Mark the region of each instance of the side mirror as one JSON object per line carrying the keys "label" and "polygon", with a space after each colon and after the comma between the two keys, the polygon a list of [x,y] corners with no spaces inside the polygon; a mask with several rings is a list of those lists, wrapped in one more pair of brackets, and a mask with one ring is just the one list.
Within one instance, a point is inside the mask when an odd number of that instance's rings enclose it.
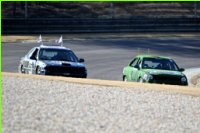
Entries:
{"label": "side mirror", "polygon": [[79,61],[80,63],[85,61],[83,60],[85,59],[80,58]]}
{"label": "side mirror", "polygon": [[139,70],[140,69],[139,65],[135,65],[134,68],[137,68]]}
{"label": "side mirror", "polygon": [[180,68],[179,71],[182,72],[186,70],[184,68]]}
{"label": "side mirror", "polygon": [[30,59],[35,60],[37,60],[35,56],[31,56]]}

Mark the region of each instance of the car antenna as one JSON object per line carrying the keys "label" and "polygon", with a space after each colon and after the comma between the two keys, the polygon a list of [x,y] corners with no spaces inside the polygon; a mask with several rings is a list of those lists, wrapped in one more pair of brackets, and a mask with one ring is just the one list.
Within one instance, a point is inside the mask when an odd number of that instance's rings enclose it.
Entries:
{"label": "car antenna", "polygon": [[39,45],[43,45],[43,44],[41,33],[37,41],[37,42],[41,44]]}

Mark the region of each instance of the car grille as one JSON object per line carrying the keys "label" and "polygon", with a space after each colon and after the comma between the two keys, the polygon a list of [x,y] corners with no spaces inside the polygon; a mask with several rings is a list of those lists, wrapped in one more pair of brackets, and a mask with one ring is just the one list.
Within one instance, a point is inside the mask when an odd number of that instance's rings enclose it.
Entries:
{"label": "car grille", "polygon": [[181,78],[181,76],[166,75],[153,75],[153,79],[152,82],[155,83],[167,84],[178,85],[182,85]]}
{"label": "car grille", "polygon": [[81,75],[85,74],[85,68],[83,67],[77,67],[63,66],[48,66],[44,69],[46,69],[46,73],[50,75],[61,75],[70,76]]}

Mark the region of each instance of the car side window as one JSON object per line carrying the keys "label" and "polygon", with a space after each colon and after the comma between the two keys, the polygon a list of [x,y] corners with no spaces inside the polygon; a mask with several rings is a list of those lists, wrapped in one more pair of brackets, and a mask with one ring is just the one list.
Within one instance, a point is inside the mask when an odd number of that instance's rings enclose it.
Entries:
{"label": "car side window", "polygon": [[34,59],[35,60],[38,54],[38,49],[37,47],[31,55],[30,54],[30,59]]}
{"label": "car side window", "polygon": [[138,59],[137,66],[141,68],[141,59]]}
{"label": "car side window", "polygon": [[33,52],[36,48],[35,47],[31,49],[26,55],[26,57],[30,58],[30,56],[31,56]]}
{"label": "car side window", "polygon": [[130,64],[130,66],[135,67],[138,61],[138,58],[135,58]]}

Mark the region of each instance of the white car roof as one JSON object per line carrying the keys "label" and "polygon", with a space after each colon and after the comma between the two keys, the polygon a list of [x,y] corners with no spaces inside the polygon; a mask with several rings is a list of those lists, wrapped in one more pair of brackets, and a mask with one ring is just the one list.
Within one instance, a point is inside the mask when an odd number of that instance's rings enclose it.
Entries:
{"label": "white car roof", "polygon": [[63,46],[57,45],[41,45],[40,48],[48,48],[55,49],[59,49],[72,50]]}

